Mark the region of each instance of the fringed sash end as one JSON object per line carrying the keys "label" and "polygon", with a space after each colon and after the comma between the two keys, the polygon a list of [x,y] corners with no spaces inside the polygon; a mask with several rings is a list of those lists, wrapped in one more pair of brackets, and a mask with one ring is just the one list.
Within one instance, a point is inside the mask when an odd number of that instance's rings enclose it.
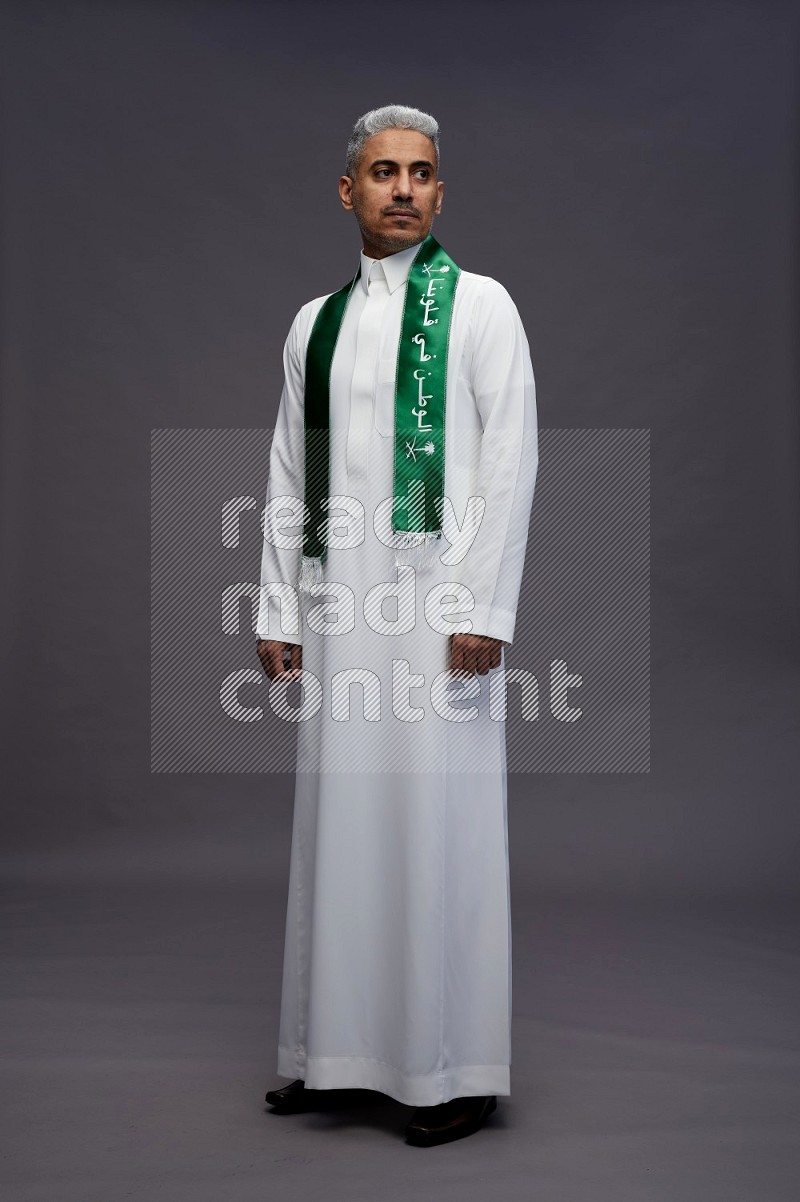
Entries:
{"label": "fringed sash end", "polygon": [[441,548],[442,542],[442,530],[426,532],[393,531],[392,538],[392,544],[395,548],[394,559],[396,566],[411,566],[417,568],[422,568],[434,562]]}
{"label": "fringed sash end", "polygon": [[313,586],[322,583],[323,578],[322,569],[322,561],[320,557],[309,557],[304,555],[302,558],[299,580],[299,591],[304,592],[309,592]]}

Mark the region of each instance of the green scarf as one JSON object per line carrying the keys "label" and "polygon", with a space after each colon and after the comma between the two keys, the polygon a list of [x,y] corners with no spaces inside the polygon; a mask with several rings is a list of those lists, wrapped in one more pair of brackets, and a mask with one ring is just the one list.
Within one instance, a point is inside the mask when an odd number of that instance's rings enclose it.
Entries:
{"label": "green scarf", "polygon": [[[444,485],[444,448],[447,363],[453,303],[460,270],[430,233],[420,245],[407,278],[396,371],[392,535],[396,563],[422,564],[431,560],[442,536],[441,521]],[[331,364],[347,303],[361,268],[352,280],[324,302],[314,323],[307,348],[304,395],[305,495],[306,514],[299,588],[306,591],[321,580],[327,549],[330,439],[329,393]]]}

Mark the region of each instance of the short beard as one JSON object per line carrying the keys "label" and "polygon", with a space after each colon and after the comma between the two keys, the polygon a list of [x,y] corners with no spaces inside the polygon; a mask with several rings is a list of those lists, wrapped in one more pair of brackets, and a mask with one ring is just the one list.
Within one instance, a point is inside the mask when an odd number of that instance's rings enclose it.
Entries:
{"label": "short beard", "polygon": [[353,202],[354,213],[363,237],[374,245],[390,254],[399,252],[424,241],[424,237],[410,232],[406,234],[400,232],[396,233],[372,232],[367,230],[361,221],[360,206]]}
{"label": "short beard", "polygon": [[369,235],[369,241],[381,249],[391,253],[395,253],[406,249],[425,240],[418,235],[388,234],[378,233]]}

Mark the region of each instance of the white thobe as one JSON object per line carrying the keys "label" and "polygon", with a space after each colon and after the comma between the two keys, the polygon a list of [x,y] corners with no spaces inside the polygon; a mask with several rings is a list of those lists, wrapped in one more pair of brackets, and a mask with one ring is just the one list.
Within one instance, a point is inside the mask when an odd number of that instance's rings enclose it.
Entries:
{"label": "white thobe", "polygon": [[[378,261],[361,254],[361,273],[348,302],[331,365],[329,496],[355,498],[366,517],[361,545],[339,545],[330,533],[323,580],[345,586],[356,601],[340,634],[325,629],[325,586],[301,596],[299,628],[262,587],[257,634],[303,645],[303,670],[320,682],[322,702],[314,715],[298,723],[297,767],[278,1048],[278,1074],[304,1079],[308,1088],[368,1088],[411,1105],[434,1105],[456,1096],[510,1093],[511,943],[504,723],[489,714],[489,683],[506,665],[458,686],[464,699],[446,708],[449,633],[425,607],[431,587],[448,582],[467,587],[470,597],[448,620],[471,622],[471,631],[512,643],[538,458],[535,389],[528,344],[517,310],[501,283],[462,269],[455,295],[449,346],[445,423],[445,494],[462,524],[470,496],[486,500],[484,513],[467,553],[456,565],[438,561],[415,570],[413,596],[383,605],[382,616],[397,626],[377,632],[365,616],[365,594],[376,584],[399,581],[393,553],[373,527],[375,511],[393,492],[395,367],[407,276],[417,245]],[[266,510],[279,513],[278,497],[304,497],[303,387],[306,346],[324,295],[304,305],[294,320],[284,350],[285,382],[271,450]],[[268,520],[260,582],[297,585],[301,550],[276,537]],[[334,696],[332,676],[344,671],[359,671],[364,682]],[[283,517],[281,530],[297,533],[300,527]]]}

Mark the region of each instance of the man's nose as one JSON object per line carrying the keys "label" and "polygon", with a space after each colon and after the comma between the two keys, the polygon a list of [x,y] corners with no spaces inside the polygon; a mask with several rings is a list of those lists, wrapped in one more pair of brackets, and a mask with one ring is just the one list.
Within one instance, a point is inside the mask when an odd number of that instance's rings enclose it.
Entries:
{"label": "man's nose", "polygon": [[410,199],[412,195],[412,180],[410,174],[406,172],[400,172],[395,182],[394,193],[395,199]]}

